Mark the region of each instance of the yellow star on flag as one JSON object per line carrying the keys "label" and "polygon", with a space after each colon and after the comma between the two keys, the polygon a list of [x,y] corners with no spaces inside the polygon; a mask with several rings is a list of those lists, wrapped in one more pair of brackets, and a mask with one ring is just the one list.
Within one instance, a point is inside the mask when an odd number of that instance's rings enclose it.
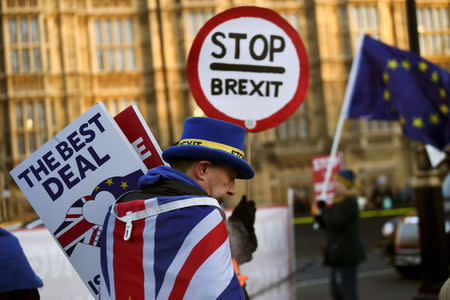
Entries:
{"label": "yellow star on flag", "polygon": [[439,121],[439,116],[435,113],[433,114],[431,114],[430,117],[430,121],[431,123],[436,125],[437,124],[438,124],[440,120]]}
{"label": "yellow star on flag", "polygon": [[384,82],[387,82],[389,79],[389,75],[385,70],[383,73],[383,78]]}
{"label": "yellow star on flag", "polygon": [[440,88],[439,90],[441,98],[446,98],[446,92],[444,88]]}
{"label": "yellow star on flag", "polygon": [[387,101],[389,101],[391,96],[389,90],[384,90],[384,99]]}
{"label": "yellow star on flag", "polygon": [[440,109],[443,114],[446,115],[448,114],[449,108],[447,105],[444,104],[440,106]]}
{"label": "yellow star on flag", "polygon": [[411,67],[411,63],[407,60],[403,60],[402,63],[402,65],[405,70],[409,70]]}
{"label": "yellow star on flag", "polygon": [[128,187],[127,182],[123,182],[123,180],[121,186],[124,190]]}
{"label": "yellow star on flag", "polygon": [[412,125],[418,128],[424,127],[423,126],[423,122],[421,118],[419,116],[418,118],[414,118],[413,123]]}
{"label": "yellow star on flag", "polygon": [[388,68],[392,69],[396,69],[398,66],[398,64],[396,60],[394,59],[390,59],[392,60],[389,60],[387,65],[388,67]]}
{"label": "yellow star on flag", "polygon": [[431,78],[432,82],[436,83],[437,81],[438,83],[439,76],[438,78],[438,74],[435,70],[431,75]]}
{"label": "yellow star on flag", "polygon": [[419,70],[423,72],[425,72],[428,68],[427,64],[423,61],[419,63],[418,66]]}
{"label": "yellow star on flag", "polygon": [[95,192],[96,191],[101,188],[98,186],[95,188]]}
{"label": "yellow star on flag", "polygon": [[108,178],[110,179],[107,179],[106,184],[108,184],[110,187],[113,183],[112,178]]}

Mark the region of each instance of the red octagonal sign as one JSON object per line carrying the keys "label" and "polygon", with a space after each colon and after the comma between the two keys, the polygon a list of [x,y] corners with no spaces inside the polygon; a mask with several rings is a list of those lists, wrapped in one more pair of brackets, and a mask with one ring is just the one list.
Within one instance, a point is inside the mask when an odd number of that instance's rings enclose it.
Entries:
{"label": "red octagonal sign", "polygon": [[212,18],[201,28],[192,45],[187,62],[188,78],[192,93],[197,103],[209,117],[225,120],[240,125],[253,132],[260,131],[274,127],[288,118],[301,104],[305,97],[309,82],[309,64],[305,48],[298,34],[292,26],[274,11],[258,7],[237,7],[225,11]]}

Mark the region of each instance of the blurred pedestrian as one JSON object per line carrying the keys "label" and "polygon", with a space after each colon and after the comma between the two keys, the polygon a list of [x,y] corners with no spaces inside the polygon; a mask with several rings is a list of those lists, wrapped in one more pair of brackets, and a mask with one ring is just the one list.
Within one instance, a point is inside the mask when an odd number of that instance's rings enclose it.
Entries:
{"label": "blurred pedestrian", "polygon": [[35,274],[28,261],[18,240],[15,236],[4,229],[0,228],[0,299],[5,300],[21,299],[22,300],[35,300],[41,298],[37,289],[43,286],[42,280]]}
{"label": "blurred pedestrian", "polygon": [[335,195],[331,206],[327,206],[323,200],[318,202],[319,212],[315,217],[321,228],[326,231],[327,239],[327,244],[324,250],[324,264],[330,267],[329,284],[331,296],[336,300],[359,300],[357,282],[357,270],[358,266],[365,258],[365,251],[361,240],[359,226],[359,209],[357,201],[357,197],[358,191],[354,172],[348,169],[342,169],[334,174],[333,185],[335,191]]}
{"label": "blurred pedestrian", "polygon": [[403,188],[398,195],[397,200],[398,205],[401,207],[411,206],[415,206],[415,196],[414,191],[412,187],[412,180],[413,179],[409,178],[406,184]]}
{"label": "blurred pedestrian", "polygon": [[442,184],[442,193],[444,201],[450,201],[450,171],[445,177]]}
{"label": "blurred pedestrian", "polygon": [[[232,253],[238,264],[250,260],[257,246],[256,236],[253,228],[256,208],[254,202],[243,197],[230,218],[228,227],[225,223],[225,216],[220,205],[235,193],[235,179],[251,179],[254,175],[254,171],[244,159],[244,151],[245,129],[234,124],[209,118],[189,118],[185,122],[181,140],[178,144],[168,148],[162,154],[163,159],[173,167],[161,166],[149,170],[139,181],[139,191],[128,193],[119,198],[106,217],[102,233],[101,254],[101,275],[100,293],[102,299],[132,299],[146,295],[161,299],[245,299],[242,276],[238,278],[232,260]],[[230,241],[235,241],[242,247],[236,251],[236,244],[230,246]],[[230,231],[230,239],[227,233],[227,226]]]}
{"label": "blurred pedestrian", "polygon": [[373,209],[388,209],[392,208],[394,204],[393,201],[393,196],[392,189],[387,180],[386,176],[382,175],[377,178],[376,183],[371,193],[370,199],[370,203]]}

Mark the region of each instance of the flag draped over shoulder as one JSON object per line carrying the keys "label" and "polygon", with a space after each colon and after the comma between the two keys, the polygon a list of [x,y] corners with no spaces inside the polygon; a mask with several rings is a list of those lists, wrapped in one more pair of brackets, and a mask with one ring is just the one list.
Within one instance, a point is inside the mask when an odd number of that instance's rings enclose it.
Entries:
{"label": "flag draped over shoulder", "polygon": [[366,35],[364,38],[361,50],[353,91],[350,95],[349,109],[347,115],[348,119],[361,117],[374,120],[399,120],[402,125],[404,134],[413,139],[432,145],[441,150],[450,145],[450,76],[449,72],[417,55],[385,44]]}
{"label": "flag draped over shoulder", "polygon": [[101,262],[100,299],[165,300],[176,300],[180,299],[191,300],[204,299],[235,300],[244,299],[244,295],[238,279],[234,272],[226,226],[220,211],[212,206],[195,206],[178,209],[177,200],[187,202],[193,200],[192,196],[170,196],[124,202],[116,205],[118,217],[123,217],[130,212],[142,214],[149,210],[156,212],[163,211],[164,206],[174,204],[173,210],[155,215],[151,212],[148,217],[133,222],[129,240],[124,240],[124,234],[128,226],[109,211],[105,220],[100,252]]}

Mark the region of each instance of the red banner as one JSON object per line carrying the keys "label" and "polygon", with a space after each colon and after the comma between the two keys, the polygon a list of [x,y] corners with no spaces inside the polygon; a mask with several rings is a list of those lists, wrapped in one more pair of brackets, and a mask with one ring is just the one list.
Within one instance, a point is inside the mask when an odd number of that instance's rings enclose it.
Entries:
{"label": "red banner", "polygon": [[165,164],[161,156],[161,149],[158,144],[146,122],[136,106],[129,106],[114,117],[114,119],[148,169],[150,169]]}
{"label": "red banner", "polygon": [[[326,171],[330,155],[322,155],[318,156],[311,157],[312,168],[313,174],[313,180],[315,201],[317,201],[320,196],[322,192],[322,187],[324,183]],[[342,168],[342,157],[341,153],[337,153],[332,160],[332,170],[329,182],[327,187],[326,194],[326,198],[327,202],[331,201],[334,195],[334,190],[332,184],[331,185],[332,179],[331,175],[335,173]]]}

